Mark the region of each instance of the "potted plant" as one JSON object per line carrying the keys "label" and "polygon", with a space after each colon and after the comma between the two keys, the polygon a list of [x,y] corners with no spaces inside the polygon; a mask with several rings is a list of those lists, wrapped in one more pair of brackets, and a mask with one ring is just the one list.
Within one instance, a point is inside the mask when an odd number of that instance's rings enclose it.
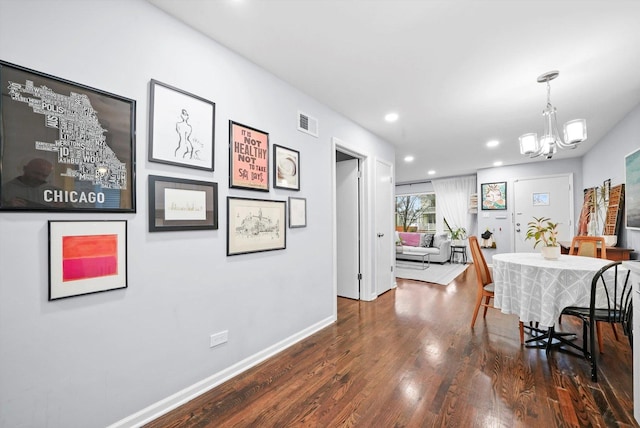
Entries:
{"label": "potted plant", "polygon": [[467,230],[463,227],[451,227],[448,222],[446,218],[444,218],[444,222],[446,227],[449,231],[450,238],[452,241],[452,245],[462,246],[466,244],[463,241],[467,239]]}
{"label": "potted plant", "polygon": [[560,246],[557,240],[559,223],[555,223],[550,220],[550,218],[542,217],[538,218],[534,217],[534,221],[529,222],[525,240],[534,239],[535,241],[534,248],[541,244],[542,244],[541,252],[544,258],[554,260],[559,258],[560,254]]}
{"label": "potted plant", "polygon": [[450,228],[450,232],[452,243],[452,245],[462,246],[465,245],[463,241],[466,240],[467,236],[467,232],[465,228],[461,227],[456,227],[451,229]]}

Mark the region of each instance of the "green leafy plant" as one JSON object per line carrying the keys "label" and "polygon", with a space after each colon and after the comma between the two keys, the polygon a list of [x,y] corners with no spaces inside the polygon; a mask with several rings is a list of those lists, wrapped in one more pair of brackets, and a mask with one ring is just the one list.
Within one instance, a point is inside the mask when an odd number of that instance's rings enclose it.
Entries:
{"label": "green leafy plant", "polygon": [[467,238],[467,232],[465,228],[463,227],[451,227],[447,221],[445,217],[444,220],[445,225],[449,231],[452,240],[463,240]]}
{"label": "green leafy plant", "polygon": [[463,240],[467,238],[467,232],[465,228],[461,227],[454,227],[454,228],[450,230],[452,240]]}
{"label": "green leafy plant", "polygon": [[538,218],[534,217],[534,221],[529,222],[525,240],[534,239],[535,241],[534,248],[541,244],[547,247],[555,247],[559,245],[557,240],[559,223],[555,223],[550,220],[550,218],[542,217]]}

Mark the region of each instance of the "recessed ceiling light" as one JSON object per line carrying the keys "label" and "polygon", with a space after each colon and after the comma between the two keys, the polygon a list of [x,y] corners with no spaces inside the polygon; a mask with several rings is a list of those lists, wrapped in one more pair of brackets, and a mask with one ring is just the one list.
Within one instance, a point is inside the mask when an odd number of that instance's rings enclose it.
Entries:
{"label": "recessed ceiling light", "polygon": [[503,164],[503,162],[501,161],[497,161],[493,163],[493,166],[502,166]]}
{"label": "recessed ceiling light", "polygon": [[437,172],[434,170],[429,170],[428,173],[428,175],[433,175]]}
{"label": "recessed ceiling light", "polygon": [[388,122],[394,122],[398,120],[399,116],[397,113],[387,113],[389,114],[385,115],[385,120]]}
{"label": "recessed ceiling light", "polygon": [[491,140],[486,143],[486,146],[490,148],[497,147],[499,145],[499,141],[497,140]]}
{"label": "recessed ceiling light", "polygon": [[414,160],[414,156],[408,155],[410,156],[406,156],[404,159],[405,162],[412,162]]}

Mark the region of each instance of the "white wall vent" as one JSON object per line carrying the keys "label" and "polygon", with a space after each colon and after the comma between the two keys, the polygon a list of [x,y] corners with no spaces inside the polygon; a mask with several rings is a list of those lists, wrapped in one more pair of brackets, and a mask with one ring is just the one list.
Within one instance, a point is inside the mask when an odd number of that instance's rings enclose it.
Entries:
{"label": "white wall vent", "polygon": [[298,111],[298,122],[297,129],[302,132],[309,134],[317,138],[319,134],[318,133],[318,127],[319,127],[317,119],[310,116],[305,113]]}

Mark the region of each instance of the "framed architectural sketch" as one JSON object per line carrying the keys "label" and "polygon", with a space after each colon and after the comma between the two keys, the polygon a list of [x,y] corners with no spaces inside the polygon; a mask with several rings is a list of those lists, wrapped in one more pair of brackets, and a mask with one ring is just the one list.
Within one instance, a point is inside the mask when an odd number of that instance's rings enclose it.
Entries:
{"label": "framed architectural sketch", "polygon": [[287,205],[285,201],[264,200],[228,197],[227,202],[227,256],[258,252],[285,249],[286,245],[285,209]]}
{"label": "framed architectural sketch", "polygon": [[152,79],[150,83],[149,132],[149,161],[211,171],[214,170],[215,109],[215,103],[198,96]]}
{"label": "framed architectural sketch", "polygon": [[149,232],[191,230],[218,229],[218,200],[217,183],[176,178],[149,175]]}
{"label": "framed architectural sketch", "polygon": [[124,212],[135,212],[135,101],[26,68],[0,61],[0,209],[8,211]]}
{"label": "framed architectural sketch", "polygon": [[626,228],[640,230],[640,148],[625,157],[625,198],[624,204],[626,212]]}
{"label": "framed architectural sketch", "polygon": [[300,157],[299,152],[291,149],[280,146],[274,144],[274,158],[273,165],[274,177],[273,184],[274,188],[280,188],[299,191],[300,189]]}
{"label": "framed architectural sketch", "polygon": [[289,197],[289,228],[301,228],[307,226],[306,211],[306,198]]}
{"label": "framed architectural sketch", "polygon": [[506,191],[506,182],[497,182],[493,183],[482,183],[481,186],[482,210],[506,210],[507,206],[506,199],[507,196]]}
{"label": "framed architectural sketch", "polygon": [[53,300],[87,294],[119,289],[127,287],[127,220],[117,220],[115,221],[48,221],[49,243],[49,300]]}
{"label": "framed architectural sketch", "polygon": [[229,142],[229,186],[232,188],[241,188],[269,192],[269,137],[268,133],[231,121],[229,121]]}

